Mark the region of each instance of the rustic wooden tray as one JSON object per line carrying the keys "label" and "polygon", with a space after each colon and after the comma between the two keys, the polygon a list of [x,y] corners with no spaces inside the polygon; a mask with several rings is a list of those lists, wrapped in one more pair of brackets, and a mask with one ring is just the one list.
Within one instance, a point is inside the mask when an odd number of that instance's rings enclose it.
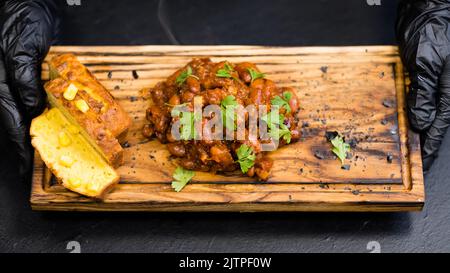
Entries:
{"label": "rustic wooden tray", "polygon": [[[116,211],[400,211],[421,209],[424,202],[424,190],[419,140],[417,135],[408,130],[404,107],[405,82],[403,69],[395,46],[346,47],[288,47],[228,46],[108,46],[104,47],[52,47],[47,59],[58,53],[73,52],[112,93],[133,119],[133,125],[128,136],[129,147],[125,149],[125,164],[117,170],[121,176],[121,183],[101,202],[90,199],[69,191],[58,185],[37,153],[35,159],[31,200],[32,208],[37,210]],[[140,133],[145,120],[145,112],[148,102],[140,96],[140,89],[153,86],[194,57],[211,57],[216,61],[225,59],[234,62],[247,61],[256,63],[267,76],[282,86],[293,86],[297,88],[301,104],[301,118],[310,125],[304,128],[302,140],[272,153],[275,162],[270,179],[266,182],[258,182],[238,174],[214,175],[207,173],[198,173],[192,182],[179,193],[172,191],[170,184],[175,162],[169,158],[167,149],[156,141],[148,141]],[[329,156],[330,146],[323,134],[328,130],[337,130],[358,142],[352,153],[351,170],[341,170],[339,161]],[[42,76],[48,80],[48,66],[44,62]],[[326,155],[322,160],[316,157],[317,153]],[[392,155],[392,163],[387,162],[387,155]],[[133,77],[133,69],[137,72],[138,78]]]}

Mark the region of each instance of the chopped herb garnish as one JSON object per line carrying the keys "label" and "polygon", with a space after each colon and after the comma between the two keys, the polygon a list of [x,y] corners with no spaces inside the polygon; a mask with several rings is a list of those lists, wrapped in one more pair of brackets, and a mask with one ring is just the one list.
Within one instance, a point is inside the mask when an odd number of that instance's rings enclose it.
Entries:
{"label": "chopped herb garnish", "polygon": [[289,102],[289,101],[292,97],[292,93],[287,91],[283,93],[283,96],[286,101]]}
{"label": "chopped herb garnish", "polygon": [[233,68],[230,64],[226,63],[225,63],[223,68],[219,69],[216,74],[217,77],[228,78],[232,78],[236,80],[237,80],[236,77],[233,76],[232,73],[235,72]]}
{"label": "chopped herb garnish", "polygon": [[291,132],[287,126],[285,124],[281,123],[280,125],[279,134],[278,132],[279,137],[285,140],[288,145],[291,141]]}
{"label": "chopped herb garnish", "polygon": [[341,165],[344,165],[344,160],[345,160],[347,156],[347,152],[350,152],[350,145],[347,143],[345,143],[343,137],[339,135],[337,135],[337,136],[332,139],[331,138],[331,143],[333,146],[332,151],[341,161]]}
{"label": "chopped herb garnish", "polygon": [[257,79],[260,78],[264,78],[265,76],[265,74],[263,73],[261,73],[251,68],[249,68],[247,69],[251,77],[251,82],[252,82]]}
{"label": "chopped herb garnish", "polygon": [[237,161],[240,165],[240,166],[242,173],[247,173],[250,168],[253,167],[256,156],[252,148],[246,145],[247,144],[242,144],[239,148],[236,153],[237,153],[238,160]]}
{"label": "chopped herb garnish", "polygon": [[194,113],[190,112],[182,112],[180,118],[181,130],[180,135],[180,139],[185,140],[195,139],[195,134],[194,117]]}
{"label": "chopped herb garnish", "polygon": [[289,144],[291,141],[291,132],[287,126],[285,124],[281,123],[278,128],[276,125],[272,125],[268,127],[270,128],[269,134],[272,138],[277,139],[281,139],[281,138],[287,142],[285,143]]}
{"label": "chopped herb garnish", "polygon": [[284,107],[286,109],[286,113],[290,113],[291,112],[291,108],[290,107],[289,102],[292,97],[292,93],[287,91],[283,93],[282,97],[278,96],[276,96],[271,100],[271,104],[274,105],[276,105],[280,107],[280,109]]}
{"label": "chopped herb garnish", "polygon": [[279,125],[283,123],[284,121],[284,115],[280,114],[275,111],[272,111],[267,114],[261,117],[261,120],[265,122],[268,126],[270,128],[274,126],[275,125]]}
{"label": "chopped herb garnish", "polygon": [[223,120],[223,123],[227,129],[229,125],[233,124],[233,129],[234,131],[237,127],[235,122],[237,119],[237,114],[235,110],[239,104],[238,103],[233,95],[227,95],[221,102],[221,108]]}
{"label": "chopped herb garnish", "polygon": [[173,175],[174,180],[171,185],[173,189],[177,192],[181,191],[191,179],[195,176],[195,172],[194,171],[186,170],[181,167],[177,167]]}
{"label": "chopped herb garnish", "polygon": [[186,109],[183,109],[183,104],[173,107],[173,108],[171,112],[171,116],[174,117],[180,117],[180,128],[181,126],[180,135],[180,139],[183,140],[189,140],[194,139],[196,138],[195,121],[201,120],[201,116],[197,115],[193,112],[186,111]]}
{"label": "chopped herb garnish", "polygon": [[225,108],[229,106],[238,106],[238,103],[233,95],[229,95],[225,97],[221,102],[221,106]]}
{"label": "chopped herb garnish", "polygon": [[199,79],[198,77],[192,74],[192,68],[189,66],[187,66],[186,70],[185,70],[181,73],[180,74],[176,79],[176,81],[175,81],[178,86],[180,86],[186,81],[188,77],[192,77],[198,79]]}
{"label": "chopped herb garnish", "polygon": [[280,114],[278,114],[274,111],[271,111],[266,115],[262,117],[261,118],[262,121],[266,122],[267,125],[269,129],[269,134],[272,138],[277,139],[283,138],[288,144],[291,142],[291,132],[288,127],[284,124],[284,115]]}

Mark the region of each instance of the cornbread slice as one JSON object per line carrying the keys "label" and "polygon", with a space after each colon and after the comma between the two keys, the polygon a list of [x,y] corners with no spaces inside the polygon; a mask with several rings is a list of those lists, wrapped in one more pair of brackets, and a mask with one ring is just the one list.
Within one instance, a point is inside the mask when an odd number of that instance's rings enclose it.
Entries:
{"label": "cornbread slice", "polygon": [[89,94],[82,85],[77,82],[70,83],[62,78],[57,78],[46,83],[45,87],[50,105],[59,109],[72,123],[80,126],[82,133],[85,133],[86,138],[97,151],[115,168],[119,167],[123,161],[123,149],[118,140],[107,127],[101,116],[102,111],[105,106],[99,99],[96,99],[96,93]]}
{"label": "cornbread slice", "polygon": [[53,108],[32,120],[30,131],[32,139],[32,144],[39,153],[43,161],[65,188],[87,196],[101,199],[119,180],[119,176],[115,171],[101,155],[90,144],[79,128],[73,125],[65,115],[57,108]]}
{"label": "cornbread slice", "polygon": [[[123,108],[117,103],[109,92],[84,65],[80,63],[76,57],[72,54],[62,54],[52,58],[49,63],[50,77],[51,79],[60,78],[76,86],[78,90],[82,90],[81,94],[76,94],[83,97],[84,101],[91,107],[93,111],[87,110],[87,112],[94,113],[95,111],[97,117],[111,133],[115,137],[121,142],[123,141],[131,123],[131,120]],[[50,91],[56,96],[58,89],[51,89]],[[59,92],[64,92],[65,90],[60,89]],[[47,84],[52,86],[52,81]]]}

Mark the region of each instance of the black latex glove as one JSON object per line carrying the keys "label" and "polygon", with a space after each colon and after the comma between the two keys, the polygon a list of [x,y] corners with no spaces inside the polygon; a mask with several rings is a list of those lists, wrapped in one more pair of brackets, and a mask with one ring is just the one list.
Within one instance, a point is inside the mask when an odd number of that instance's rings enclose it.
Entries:
{"label": "black latex glove", "polygon": [[425,171],[429,169],[437,155],[440,145],[450,123],[450,44],[449,40],[450,34],[450,0],[419,0],[415,1],[402,1],[399,6],[396,31],[403,61],[410,74],[411,84],[407,99],[408,112],[410,124],[413,128],[421,133],[423,166]]}
{"label": "black latex glove", "polygon": [[32,118],[41,113],[44,107],[46,99],[40,78],[41,70],[41,64],[56,34],[58,23],[56,13],[56,7],[51,0],[14,0],[4,3],[0,12],[0,92],[0,127],[10,140],[12,147],[20,158],[20,171],[23,176],[31,170],[32,156],[32,151],[29,140],[29,125]]}

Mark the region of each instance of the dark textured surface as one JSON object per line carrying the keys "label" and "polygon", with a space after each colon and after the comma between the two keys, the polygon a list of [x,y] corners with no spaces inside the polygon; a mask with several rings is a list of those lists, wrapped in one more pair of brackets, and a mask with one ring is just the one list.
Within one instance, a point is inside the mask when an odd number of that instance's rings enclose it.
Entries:
{"label": "dark textured surface", "polygon": [[[56,213],[32,212],[28,204],[30,182],[21,183],[15,175],[14,155],[9,154],[4,140],[0,140],[0,251],[27,252],[66,252],[67,242],[74,240],[80,242],[82,252],[257,252],[367,252],[366,247],[369,241],[379,241],[382,252],[450,251],[450,195],[448,162],[450,157],[450,136],[443,143],[440,156],[426,177],[427,204],[422,212],[410,213],[269,213],[259,214],[211,213]],[[208,5],[206,1],[171,1],[165,4],[158,20],[158,1],[103,1],[81,0],[81,7],[64,7],[65,19],[61,43],[85,45],[101,44],[244,44],[307,45],[337,45],[394,44],[394,33],[395,1],[381,0],[381,6],[368,6],[364,0],[328,1],[245,1],[215,1],[216,5]]]}

